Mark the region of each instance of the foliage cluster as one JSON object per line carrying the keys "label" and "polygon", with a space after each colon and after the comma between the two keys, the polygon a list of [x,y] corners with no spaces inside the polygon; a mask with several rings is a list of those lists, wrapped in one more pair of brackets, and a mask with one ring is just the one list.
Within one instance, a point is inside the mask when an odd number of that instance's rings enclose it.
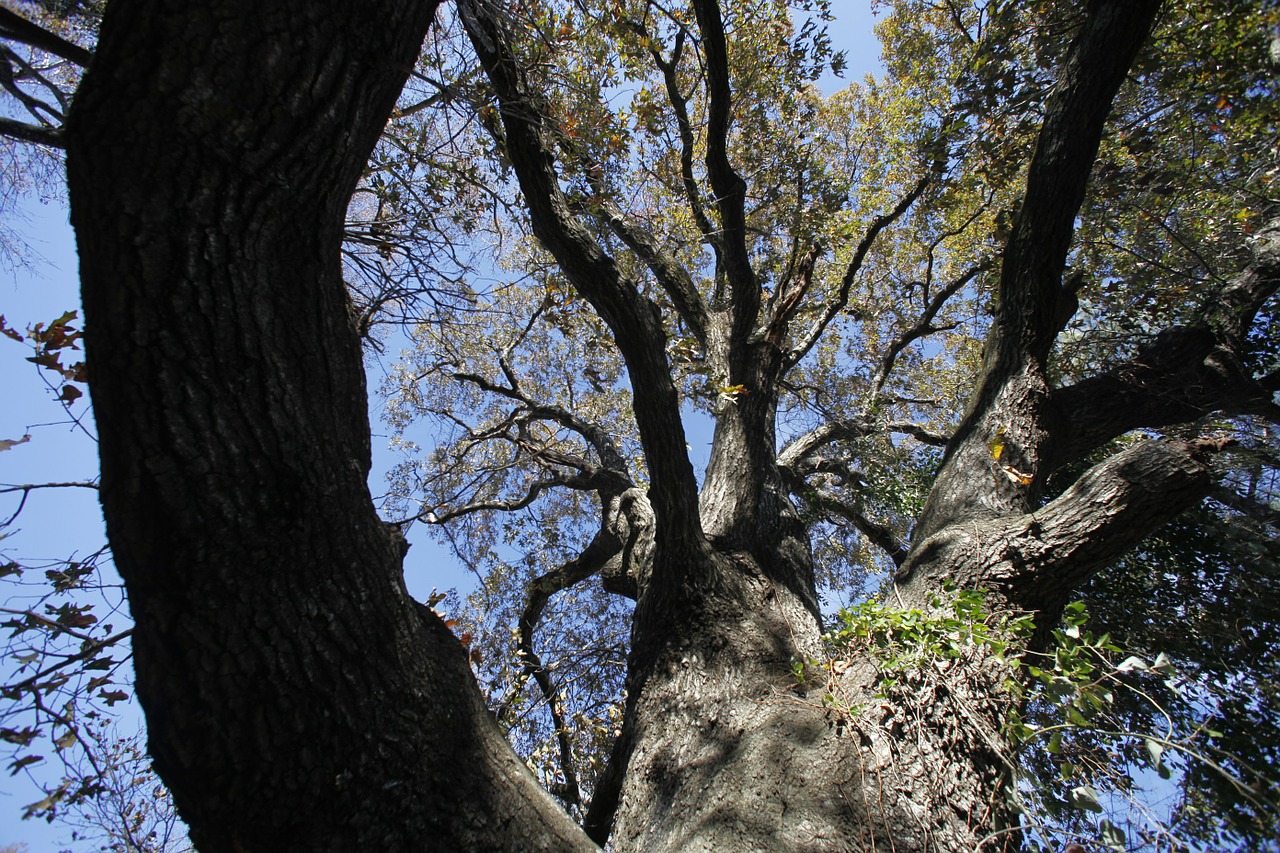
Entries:
{"label": "foliage cluster", "polygon": [[827,679],[822,704],[855,721],[871,710],[842,702],[840,677],[857,661],[874,660],[875,682],[882,697],[902,701],[915,694],[932,695],[926,687],[957,660],[983,657],[1000,666],[1006,711],[1004,730],[1017,752],[1010,757],[1010,797],[1029,834],[1040,839],[1044,850],[1057,849],[1057,839],[1080,839],[1109,850],[1185,848],[1184,824],[1203,819],[1196,788],[1190,787],[1177,802],[1170,796],[1175,784],[1193,776],[1234,792],[1231,817],[1211,831],[1217,849],[1256,849],[1269,843],[1267,827],[1280,817],[1280,785],[1264,765],[1251,764],[1223,747],[1224,732],[1215,730],[1227,717],[1216,698],[1185,676],[1162,651],[1150,661],[1121,649],[1108,633],[1094,634],[1084,602],[1076,601],[1065,608],[1060,626],[1051,630],[1052,639],[1042,651],[1027,648],[1037,630],[1030,614],[989,613],[984,592],[952,589],[952,600],[934,599],[931,611],[897,608],[872,600],[840,611],[826,636],[826,660],[793,663],[797,683],[809,686],[818,671]]}

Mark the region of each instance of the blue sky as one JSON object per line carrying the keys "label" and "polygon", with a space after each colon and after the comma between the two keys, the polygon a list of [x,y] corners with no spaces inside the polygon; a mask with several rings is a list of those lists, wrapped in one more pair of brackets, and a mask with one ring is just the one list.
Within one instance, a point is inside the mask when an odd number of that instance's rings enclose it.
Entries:
{"label": "blue sky", "polygon": [[[0,485],[91,480],[97,475],[95,442],[70,419],[37,367],[23,360],[31,353],[19,343],[0,337],[0,440],[15,440],[30,434],[30,441],[0,453]],[[76,253],[65,206],[58,198],[43,200],[31,197],[24,200],[9,226],[32,248],[30,268],[9,272],[0,269],[0,310],[11,327],[22,329],[79,308]],[[32,492],[10,538],[0,542],[0,550],[29,564],[44,559],[54,561],[94,552],[105,540],[95,491],[80,489],[59,489]],[[40,798],[39,790],[20,774],[14,778],[0,770],[0,846],[26,842],[31,852],[60,849],[68,843],[69,829],[20,819],[21,807]],[[872,17],[866,2],[836,3],[837,20],[830,30],[834,47],[849,52],[845,80],[856,80],[879,69],[879,49],[871,33]],[[412,593],[423,599],[434,588],[469,587],[474,580],[418,526],[409,534],[414,546],[406,559],[406,580]],[[378,415],[378,400],[370,400],[375,456],[370,485],[375,496],[385,491],[384,474],[393,461]],[[7,518],[18,506],[14,496],[0,494],[0,519]],[[71,410],[93,428],[85,400]],[[140,715],[135,705],[125,709],[125,728]],[[845,84],[829,75],[822,83],[830,92]],[[0,676],[8,682],[13,663],[6,661],[0,668]],[[22,608],[21,598],[10,598],[5,606]]]}

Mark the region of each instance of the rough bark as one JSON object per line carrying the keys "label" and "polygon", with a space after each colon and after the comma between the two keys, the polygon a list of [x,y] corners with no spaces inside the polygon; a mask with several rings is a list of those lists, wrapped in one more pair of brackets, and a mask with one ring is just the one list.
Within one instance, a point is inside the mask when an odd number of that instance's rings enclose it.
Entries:
{"label": "rough bark", "polygon": [[[102,494],[109,533],[137,620],[135,659],[156,762],[202,850],[590,849],[590,845],[516,760],[483,707],[461,647],[441,622],[407,597],[400,574],[403,542],[378,521],[368,498],[369,440],[359,345],[348,319],[338,260],[342,210],[417,51],[434,5],[385,0],[365,5],[225,2],[177,13],[145,0],[116,0],[71,121],[69,153],[73,214],[81,249],[93,399],[101,428]],[[695,144],[670,59],[657,55],[681,123],[682,167],[691,201],[718,261],[707,303],[652,237],[614,211],[606,223],[652,271],[700,336],[717,379],[743,391],[722,402],[702,496],[687,455],[662,316],[599,242],[562,191],[554,137],[489,1],[464,0],[461,16],[499,102],[505,145],[538,238],[610,328],[628,368],[651,489],[644,495],[625,478],[626,465],[569,413],[538,410],[592,441],[605,465],[573,480],[601,492],[603,533],[588,551],[531,592],[522,629],[532,677],[540,677],[531,632],[555,585],[595,572],[636,599],[624,729],[586,817],[586,831],[620,850],[993,850],[1016,844],[1003,794],[1011,759],[999,729],[1011,702],[998,688],[1007,671],[982,651],[887,690],[873,660],[848,660],[844,672],[797,685],[794,671],[820,655],[820,629],[807,534],[786,494],[822,443],[879,426],[857,415],[800,440],[778,465],[774,422],[781,379],[841,308],[871,240],[906,211],[931,180],[927,176],[869,231],[836,297],[793,353],[781,352],[789,312],[767,317],[745,240],[744,184],[727,156],[733,111],[723,21],[715,0],[695,2],[708,95],[705,148],[712,201],[703,208],[690,163]],[[927,606],[944,580],[991,589],[1007,605],[1051,616],[1077,583],[1207,491],[1210,445],[1147,441],[1099,465],[1059,498],[1033,511],[1057,446],[1072,446],[1043,370],[1061,316],[1062,265],[1108,106],[1155,13],[1155,2],[1095,1],[1047,111],[1020,221],[1004,256],[999,307],[984,375],[897,578],[900,601]],[[458,378],[535,407],[520,391],[459,373]]]}
{"label": "rough bark", "polygon": [[[562,195],[550,122],[519,66],[500,17],[482,0],[463,6],[469,35],[499,98],[507,153],[527,202],[533,231],[610,327],[630,373],[650,476],[656,529],[652,571],[640,591],[634,618],[625,725],[586,818],[588,832],[620,850],[839,850],[887,844],[897,850],[956,850],[1012,843],[1000,787],[1010,764],[999,726],[1008,709],[990,661],[978,656],[920,684],[917,694],[879,697],[875,666],[862,661],[834,684],[850,707],[878,709],[874,713],[832,712],[795,687],[792,665],[818,656],[820,632],[807,539],[788,498],[773,431],[779,381],[798,355],[781,352],[786,313],[761,318],[760,292],[744,246],[743,182],[726,155],[733,114],[722,17],[717,2],[695,2],[707,95],[706,166],[714,203],[696,208],[715,255],[715,279],[705,309],[653,240],[616,210],[604,222],[651,269],[698,331],[712,376],[731,389],[717,407],[715,437],[696,518],[691,518],[682,431],[671,428],[674,418],[661,323]],[[1104,119],[1158,4],[1094,3],[1051,102],[1029,181],[1024,215],[1004,255],[1000,310],[976,404],[949,447],[948,461],[900,578],[907,597],[926,604],[945,578],[998,589],[1008,604],[1049,613],[1077,582],[1204,492],[1208,479],[1198,449],[1150,445],[1100,471],[1040,514],[1028,514],[1033,493],[1010,485],[1008,467],[1039,465],[1053,429],[1043,362],[1061,321],[1061,271]],[[843,295],[876,233],[902,215],[928,184],[927,176],[875,225],[851,263]],[[783,462],[789,475],[802,477],[804,441]],[[989,442],[1009,432],[1004,464],[993,466]],[[691,128],[682,127],[683,167],[689,184]],[[963,539],[961,524],[983,519],[992,525]],[[799,352],[811,347],[831,315],[823,314]],[[670,89],[672,60],[654,53]],[[680,117],[685,95],[674,90],[671,102]]]}
{"label": "rough bark", "polygon": [[[1003,254],[997,308],[987,345],[984,369],[969,409],[948,446],[941,469],[912,537],[916,545],[953,523],[1025,512],[1037,500],[1049,473],[1046,463],[1055,437],[1045,359],[1060,329],[1063,301],[1071,296],[1062,279],[1077,212],[1082,202],[1111,103],[1154,20],[1160,1],[1103,2],[1091,4],[1089,13],[1066,58],[1050,98],[1029,168],[1023,205]],[[991,447],[997,441],[1003,445],[1000,470],[993,469]],[[1004,468],[1023,476],[1004,481]]]}
{"label": "rough bark", "polygon": [[131,601],[138,696],[146,712],[152,753],[199,848],[207,851],[588,849],[592,846],[542,790],[504,742],[475,685],[462,648],[439,619],[409,598],[402,581],[403,540],[377,519],[366,487],[370,450],[361,352],[350,322],[339,266],[340,229],[347,200],[420,46],[436,3],[218,3],[189,7],[121,0],[106,11],[99,48],[71,115],[68,152],[72,214],[80,251],[92,395],[100,434],[102,500],[111,544]]}

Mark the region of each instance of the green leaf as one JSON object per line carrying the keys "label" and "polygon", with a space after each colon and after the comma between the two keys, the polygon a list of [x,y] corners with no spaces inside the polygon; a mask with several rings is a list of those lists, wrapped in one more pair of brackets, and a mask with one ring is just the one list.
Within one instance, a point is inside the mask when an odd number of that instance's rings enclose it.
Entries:
{"label": "green leaf", "polygon": [[1124,853],[1127,848],[1127,840],[1124,832],[1110,821],[1104,818],[1099,823],[1098,827],[1102,842],[1108,850],[1116,851],[1116,853]]}
{"label": "green leaf", "polygon": [[1163,745],[1147,737],[1144,741],[1145,747],[1153,767],[1160,768],[1162,761],[1162,757],[1165,749]]}
{"label": "green leaf", "polygon": [[1098,798],[1098,793],[1092,786],[1084,785],[1073,788],[1070,794],[1070,803],[1077,808],[1101,814],[1103,810]]}
{"label": "green leaf", "polygon": [[1050,754],[1059,755],[1062,753],[1062,730],[1059,729],[1054,731],[1046,748]]}

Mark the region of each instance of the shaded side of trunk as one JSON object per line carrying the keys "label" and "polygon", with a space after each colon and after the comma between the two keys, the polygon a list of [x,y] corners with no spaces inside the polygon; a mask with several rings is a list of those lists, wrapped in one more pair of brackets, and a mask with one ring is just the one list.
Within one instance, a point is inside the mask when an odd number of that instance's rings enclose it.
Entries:
{"label": "shaded side of trunk", "polygon": [[171,5],[121,0],[108,7],[98,52],[72,112],[68,150],[72,213],[80,250],[92,393],[100,433],[102,498],[108,533],[135,617],[135,664],[155,762],[202,851],[483,849],[565,850],[591,847],[504,743],[473,682],[464,651],[439,619],[409,598],[402,581],[403,540],[378,520],[366,489],[370,450],[361,352],[348,318],[338,252],[345,204],[421,44],[436,3],[215,3],[175,11]]}
{"label": "shaded side of trunk", "polygon": [[[839,676],[819,665],[819,626],[806,605],[747,554],[709,552],[701,566],[685,568],[707,581],[682,589],[678,599],[643,601],[638,605],[626,732],[625,776],[610,842],[618,851],[718,851],[975,850],[984,837],[1009,825],[1003,786],[1010,760],[1000,728],[1009,703],[997,686],[1008,671],[979,651],[944,674],[928,671],[882,696],[883,674],[871,659],[846,660]],[[983,850],[998,850],[1015,839],[1005,832]]]}

